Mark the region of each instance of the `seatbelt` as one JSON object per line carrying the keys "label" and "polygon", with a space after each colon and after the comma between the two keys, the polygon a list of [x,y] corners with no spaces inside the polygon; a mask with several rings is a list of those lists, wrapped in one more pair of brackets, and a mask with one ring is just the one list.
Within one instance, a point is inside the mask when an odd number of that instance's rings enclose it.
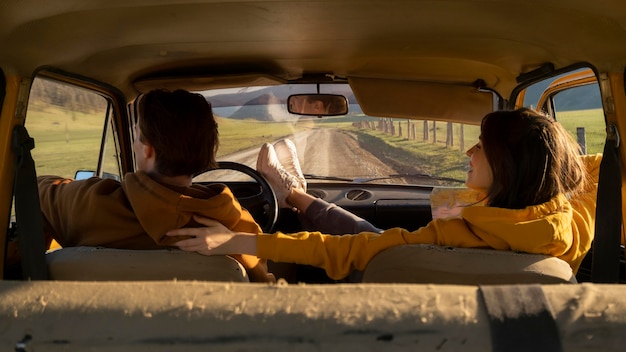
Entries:
{"label": "seatbelt", "polygon": [[12,139],[12,145],[15,156],[15,181],[14,188],[15,210],[18,229],[19,248],[21,257],[23,278],[33,280],[45,280],[48,276],[45,258],[45,242],[43,222],[40,205],[35,167],[30,151],[34,148],[34,141],[29,135],[25,127],[21,125],[16,125],[13,130]]}
{"label": "seatbelt", "polygon": [[479,295],[482,299],[486,309],[489,320],[492,346],[492,352],[524,352],[528,351],[537,352],[561,352],[562,348],[559,331],[549,303],[540,285],[503,285],[501,286],[479,286]]}
{"label": "seatbelt", "polygon": [[620,266],[622,221],[621,165],[619,151],[620,138],[615,125],[609,123],[606,128],[607,136],[600,168],[596,209],[595,235],[592,245],[592,273],[591,280],[595,283],[619,283]]}

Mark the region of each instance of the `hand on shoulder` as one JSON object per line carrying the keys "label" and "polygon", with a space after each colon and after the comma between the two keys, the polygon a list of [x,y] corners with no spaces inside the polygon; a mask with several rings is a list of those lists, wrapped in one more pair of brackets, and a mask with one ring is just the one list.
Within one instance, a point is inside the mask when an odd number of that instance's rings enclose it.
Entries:
{"label": "hand on shoulder", "polygon": [[251,255],[256,255],[256,235],[251,233],[233,232],[216,220],[198,216],[194,216],[194,220],[206,227],[175,229],[167,232],[166,236],[185,236],[190,237],[179,241],[173,244],[182,250],[196,252],[206,255],[250,254]]}

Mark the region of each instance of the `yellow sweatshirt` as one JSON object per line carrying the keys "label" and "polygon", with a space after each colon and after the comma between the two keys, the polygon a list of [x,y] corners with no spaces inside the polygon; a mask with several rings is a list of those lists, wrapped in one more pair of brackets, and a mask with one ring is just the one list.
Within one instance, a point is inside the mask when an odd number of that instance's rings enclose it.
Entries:
{"label": "yellow sweatshirt", "polygon": [[[165,186],[155,181],[143,172],[126,174],[123,182],[108,179],[92,178],[85,180],[76,181],[55,176],[38,176],[38,185],[46,235],[51,236],[63,247],[78,246],[98,246],[123,249],[156,249],[168,247],[181,238],[165,236],[166,231],[184,227],[202,227],[191,218],[195,214],[217,220],[231,230],[260,233],[261,229],[247,210],[243,209],[228,187],[222,184],[215,184],[210,186],[194,185],[187,187]],[[258,258],[251,256],[233,256],[247,268],[252,281],[266,281],[266,270],[263,263],[260,267]]]}
{"label": "yellow sweatshirt", "polygon": [[378,253],[391,247],[407,244],[431,244],[468,248],[489,248],[552,255],[569,263],[575,273],[579,269],[580,264],[592,244],[595,222],[595,204],[601,154],[583,157],[593,185],[585,192],[569,200],[563,195],[558,195],[546,203],[517,210],[482,206],[467,207],[462,210],[460,218],[435,219],[425,226],[413,232],[399,228],[393,228],[380,233],[372,233],[366,232],[354,235],[335,236],[322,234],[318,232],[304,232],[288,235],[281,233],[257,236],[257,253],[259,257],[281,262],[289,262],[311,265],[323,268],[332,279],[343,279],[353,270],[364,270],[369,261]]}

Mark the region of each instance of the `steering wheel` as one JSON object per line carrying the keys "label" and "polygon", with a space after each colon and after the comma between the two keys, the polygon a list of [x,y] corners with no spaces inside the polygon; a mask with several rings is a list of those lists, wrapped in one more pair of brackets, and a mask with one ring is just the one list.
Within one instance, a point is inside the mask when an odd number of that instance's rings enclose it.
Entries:
{"label": "steering wheel", "polygon": [[217,168],[209,170],[226,169],[238,171],[254,179],[259,184],[259,189],[255,189],[251,192],[249,191],[244,194],[238,194],[236,189],[231,189],[243,208],[249,211],[254,219],[261,227],[264,233],[272,233],[278,217],[278,204],[274,193],[266,179],[257,171],[243,164],[232,162],[217,162]]}

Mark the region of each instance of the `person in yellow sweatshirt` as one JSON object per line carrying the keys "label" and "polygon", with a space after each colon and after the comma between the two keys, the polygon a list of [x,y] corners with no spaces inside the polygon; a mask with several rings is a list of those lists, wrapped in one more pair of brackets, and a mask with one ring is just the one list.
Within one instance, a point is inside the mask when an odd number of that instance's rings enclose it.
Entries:
{"label": "person in yellow sweatshirt", "polygon": [[[200,225],[192,217],[195,213],[214,219],[230,230],[260,234],[261,229],[247,210],[243,209],[231,192],[229,188],[221,184],[207,186],[192,184],[193,175],[216,166],[215,156],[218,146],[218,128],[210,105],[203,96],[180,90],[173,91],[153,90],[138,99],[138,120],[135,126],[135,138],[133,146],[137,167],[137,172],[126,174],[122,182],[95,177],[84,180],[65,179],[57,176],[38,176],[38,184],[45,231],[48,240],[55,239],[62,247],[81,246],[98,246],[122,249],[139,249],[143,250],[173,247],[175,240],[164,235],[170,229]],[[267,272],[265,261],[261,261],[255,256],[237,255],[233,256],[244,265],[252,281],[273,281],[273,276]]]}
{"label": "person in yellow sweatshirt", "polygon": [[[168,232],[169,236],[194,236],[174,243],[181,249],[209,255],[228,253],[245,253],[280,262],[291,262],[322,267],[332,279],[343,279],[353,270],[364,270],[369,261],[378,253],[390,247],[408,244],[427,244],[471,248],[488,248],[551,255],[567,261],[575,273],[592,244],[595,219],[595,204],[601,155],[579,156],[579,146],[558,122],[532,110],[524,108],[518,110],[492,112],[482,119],[480,141],[466,152],[469,158],[466,186],[484,194],[483,205],[468,206],[462,209],[460,217],[435,219],[425,226],[414,231],[394,228],[380,232],[376,229],[352,235],[335,236],[314,232],[260,234],[232,231],[211,220],[197,217],[197,221],[207,226],[193,229],[181,229]],[[328,215],[318,207],[311,213],[311,207],[320,200],[314,200],[303,191],[301,179],[295,176],[288,178],[292,165],[278,170],[281,178],[288,181],[276,186],[278,201],[298,209],[307,217],[317,216],[326,220]],[[363,227],[355,222],[351,222],[356,228]]]}

